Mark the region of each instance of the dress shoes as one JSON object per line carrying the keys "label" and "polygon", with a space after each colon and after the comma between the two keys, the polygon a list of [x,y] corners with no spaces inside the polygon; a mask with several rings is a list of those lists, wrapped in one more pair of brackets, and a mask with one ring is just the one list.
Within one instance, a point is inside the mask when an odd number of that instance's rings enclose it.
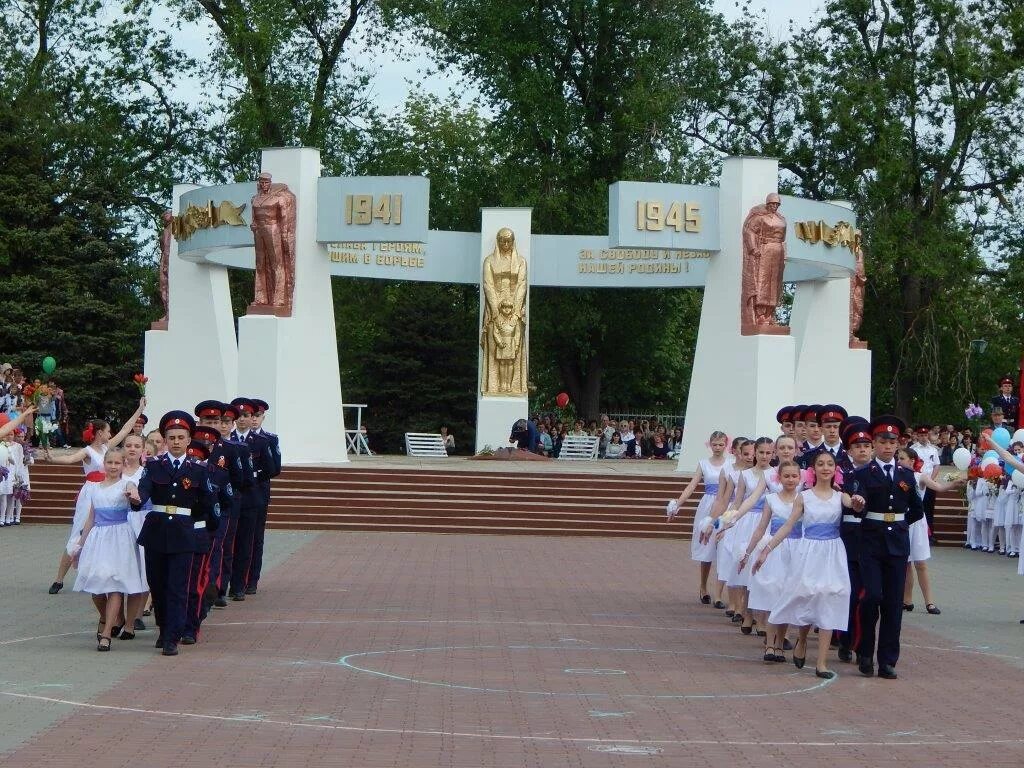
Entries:
{"label": "dress shoes", "polygon": [[161,634],[159,634],[155,642],[154,647],[158,649],[164,647],[164,636]]}
{"label": "dress shoes", "polygon": [[196,637],[187,634],[182,637],[181,641],[180,641],[182,645],[192,645],[196,643]]}
{"label": "dress shoes", "polygon": [[220,608],[224,608],[228,606],[226,599],[222,596],[218,596],[213,603],[214,607]]}
{"label": "dress shoes", "polygon": [[863,676],[870,677],[874,676],[874,665],[869,659],[861,659],[858,663],[858,669]]}
{"label": "dress shoes", "polygon": [[839,660],[845,663],[851,663],[853,660],[853,653],[850,649],[839,648],[838,652],[838,656]]}
{"label": "dress shoes", "polygon": [[897,674],[894,667],[892,665],[880,664],[878,671],[878,677],[886,679],[897,679]]}
{"label": "dress shoes", "polygon": [[246,595],[251,595],[256,594],[257,590],[257,585],[248,585],[244,591]]}
{"label": "dress shoes", "polygon": [[243,601],[246,599],[244,593],[240,592],[241,593],[236,593],[231,595],[232,601]]}
{"label": "dress shoes", "polygon": [[174,656],[178,655],[178,644],[174,642],[168,641],[163,644],[162,655],[165,656]]}

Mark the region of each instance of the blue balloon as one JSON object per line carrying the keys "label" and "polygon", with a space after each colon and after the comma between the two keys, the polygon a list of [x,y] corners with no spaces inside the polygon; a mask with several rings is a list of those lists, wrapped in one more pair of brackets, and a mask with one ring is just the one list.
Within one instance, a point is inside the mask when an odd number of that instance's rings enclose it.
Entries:
{"label": "blue balloon", "polygon": [[1005,427],[999,427],[994,430],[991,436],[991,440],[1002,448],[1007,449],[1011,442],[1011,434]]}
{"label": "blue balloon", "polygon": [[999,454],[994,450],[987,450],[983,455],[982,459],[991,458],[999,460]]}

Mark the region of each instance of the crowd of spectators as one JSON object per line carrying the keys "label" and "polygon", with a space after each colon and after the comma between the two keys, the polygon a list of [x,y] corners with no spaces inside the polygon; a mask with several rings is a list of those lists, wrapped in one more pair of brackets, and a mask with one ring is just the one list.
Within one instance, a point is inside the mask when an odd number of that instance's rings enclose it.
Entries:
{"label": "crowd of spectators", "polygon": [[[36,418],[30,423],[26,423],[22,428],[28,432],[33,445],[38,446],[43,438],[43,431],[46,430],[46,440],[49,446],[66,446],[68,412],[64,392],[57,382],[52,378],[45,382],[40,379],[28,381],[22,370],[6,362],[0,365],[0,413],[4,413],[11,419],[17,418],[25,407],[33,404],[36,408]],[[49,426],[43,427],[43,423]]]}
{"label": "crowd of spectators", "polygon": [[623,419],[617,422],[610,419],[607,414],[602,414],[599,421],[593,420],[586,422],[580,418],[571,424],[562,421],[552,414],[538,414],[530,418],[539,435],[536,452],[541,455],[558,458],[565,438],[569,436],[594,436],[599,438],[598,457],[604,459],[668,459],[676,457],[681,447],[682,437],[682,428],[660,423],[657,417],[641,419]]}

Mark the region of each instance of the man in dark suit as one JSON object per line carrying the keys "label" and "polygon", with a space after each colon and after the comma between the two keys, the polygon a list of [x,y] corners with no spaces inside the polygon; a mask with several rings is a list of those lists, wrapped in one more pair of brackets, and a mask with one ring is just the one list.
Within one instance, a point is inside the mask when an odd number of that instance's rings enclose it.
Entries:
{"label": "man in dark suit", "polygon": [[[840,531],[846,554],[851,586],[851,594],[847,630],[839,634],[838,655],[841,661],[849,663],[854,660],[854,651],[861,640],[856,630],[859,625],[859,606],[863,591],[863,584],[860,572],[860,531],[862,520],[852,509],[844,508]],[[873,441],[868,420],[858,416],[850,416],[843,421],[840,428],[846,450],[848,468],[844,468],[843,490],[851,496],[859,495],[860,487],[855,475],[856,470],[863,468],[873,459]]]}
{"label": "man in dark suit", "polygon": [[992,409],[1001,408],[1004,418],[1004,425],[1012,433],[1019,427],[1019,397],[1013,394],[1014,382],[1010,376],[1003,376],[999,382],[1000,394],[991,399]]}
{"label": "man in dark suit", "polygon": [[903,594],[909,550],[909,525],[923,517],[923,508],[913,472],[896,464],[895,454],[906,425],[895,416],[880,416],[870,423],[875,459],[852,474],[860,489],[853,497],[857,516],[862,518],[860,544],[860,567],[863,589],[859,610],[861,637],[857,648],[859,670],[866,676],[873,676],[876,651],[876,624],[878,628],[877,647],[878,677],[896,680],[895,666],[899,658]]}

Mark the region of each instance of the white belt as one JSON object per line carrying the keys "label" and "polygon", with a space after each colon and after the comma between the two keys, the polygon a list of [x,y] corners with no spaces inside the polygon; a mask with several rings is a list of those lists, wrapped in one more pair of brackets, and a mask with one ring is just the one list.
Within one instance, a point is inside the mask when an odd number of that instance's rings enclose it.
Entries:
{"label": "white belt", "polygon": [[871,520],[886,522],[903,522],[905,519],[905,514],[901,513],[887,513],[867,512],[864,517]]}
{"label": "white belt", "polygon": [[152,505],[152,511],[166,514],[179,515],[191,515],[191,508],[187,508],[170,505]]}
{"label": "white belt", "polygon": [[847,523],[855,523],[859,524],[862,520],[858,516],[850,514],[844,514],[842,517],[842,522]]}
{"label": "white belt", "polygon": [[206,527],[206,521],[198,521],[194,523],[194,529],[205,529]]}

